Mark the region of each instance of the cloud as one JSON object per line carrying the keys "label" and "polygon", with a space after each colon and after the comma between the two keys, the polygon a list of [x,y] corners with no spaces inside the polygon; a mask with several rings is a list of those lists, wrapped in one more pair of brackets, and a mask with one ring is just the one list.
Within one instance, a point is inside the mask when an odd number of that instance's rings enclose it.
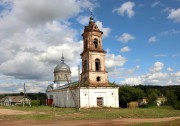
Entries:
{"label": "cloud", "polygon": [[[27,87],[29,87],[29,92],[35,92],[42,91],[44,92],[48,84],[52,83],[53,79],[53,70],[60,60],[62,49],[64,50],[65,62],[70,66],[73,73],[72,78],[73,80],[77,80],[77,67],[80,63],[81,59],[79,54],[81,53],[82,49],[82,41],[77,40],[77,34],[79,35],[78,31],[72,28],[69,19],[79,14],[89,7],[94,5],[90,1],[86,1],[64,0],[63,1],[55,0],[49,1],[39,0],[35,2],[30,0],[23,1],[13,0],[15,1],[7,0],[3,0],[4,3],[8,1],[9,3],[6,8],[10,8],[10,11],[1,11],[1,16],[3,12],[3,19],[0,19],[0,44],[4,46],[0,46],[0,79],[1,77],[0,86],[0,91],[7,92],[17,92],[22,90],[22,82],[27,82]],[[4,87],[5,83],[8,87]]]}
{"label": "cloud", "polygon": [[41,78],[45,79],[44,76],[46,76],[46,73],[50,73],[50,71],[46,65],[38,61],[38,59],[30,53],[22,52],[18,52],[14,57],[14,58],[5,62],[0,65],[0,69],[3,73],[5,75],[12,76],[18,79],[37,79],[37,80]]}
{"label": "cloud", "polygon": [[107,47],[106,52],[109,53],[110,51],[109,47],[108,49]]}
{"label": "cloud", "polygon": [[156,37],[154,36],[153,36],[148,39],[148,43],[153,43],[158,41]]}
{"label": "cloud", "polygon": [[58,1],[60,0],[53,0],[49,1],[39,0],[35,2],[31,0],[22,1],[16,0],[12,1],[14,2],[11,1],[12,5],[11,9],[10,14],[6,14],[6,16],[4,16],[3,20],[0,20],[0,31],[4,31],[0,33],[0,38],[6,35],[6,37],[10,36],[14,33],[20,32],[24,32],[28,27],[33,28],[35,28],[41,26],[43,27],[44,24],[49,23],[55,21],[65,21],[77,15],[83,11],[86,7],[87,8],[94,5],[93,4],[87,0],[87,1],[64,0]]}
{"label": "cloud", "polygon": [[136,85],[142,84],[144,81],[143,77],[130,77],[132,78],[127,78],[123,81],[121,81],[121,84],[125,84]]}
{"label": "cloud", "polygon": [[173,70],[170,66],[169,68],[168,66],[167,71],[172,72]]}
{"label": "cloud", "polygon": [[82,16],[82,15],[78,17],[77,20],[80,24],[84,26],[88,25],[90,18],[89,20],[90,16]]}
{"label": "cloud", "polygon": [[154,55],[154,57],[168,57],[168,55],[164,54],[158,54]]}
{"label": "cloud", "polygon": [[154,7],[158,6],[161,2],[159,1],[155,1],[154,3],[153,1],[152,7]]}
{"label": "cloud", "polygon": [[122,52],[123,53],[131,51],[131,50],[128,46],[126,46],[122,48],[121,47],[120,52]]}
{"label": "cloud", "polygon": [[118,8],[113,9],[112,13],[113,12],[117,12],[119,15],[124,16],[126,13],[128,17],[131,18],[133,17],[135,13],[133,9],[133,8],[135,5],[135,3],[130,1],[124,3]]}
{"label": "cloud", "polygon": [[103,27],[103,23],[99,21],[96,22],[96,23],[98,27],[102,32],[103,30],[103,38],[108,37],[109,34],[111,30],[112,29]]}
{"label": "cloud", "polygon": [[160,33],[159,34],[160,37],[165,37],[169,36],[176,35],[180,34],[180,30],[173,29],[169,29],[171,30],[164,31]]}
{"label": "cloud", "polygon": [[180,79],[179,80],[180,74],[179,75],[180,71],[175,73],[164,73],[160,72],[154,73],[146,73],[148,74],[133,77],[125,78],[125,80],[121,81],[121,84],[140,85],[138,84],[149,85],[159,85],[163,86],[170,85],[179,85]]}
{"label": "cloud", "polygon": [[177,53],[172,55],[172,57],[176,57],[180,56],[180,52]]}
{"label": "cloud", "polygon": [[169,14],[167,18],[173,20],[175,23],[179,23],[180,21],[180,8],[176,9],[171,9],[169,12]]}
{"label": "cloud", "polygon": [[129,69],[128,69],[120,67],[115,67],[114,69],[110,69],[108,72],[108,74],[109,78],[113,78],[113,80],[116,78],[126,78],[133,75],[134,73],[140,69],[140,66],[138,65],[133,68]]}
{"label": "cloud", "polygon": [[118,41],[122,42],[123,43],[128,43],[130,41],[135,39],[136,38],[132,35],[127,33],[123,33],[122,35],[118,37]]}
{"label": "cloud", "polygon": [[159,85],[163,86],[170,85],[179,85],[180,81],[180,71],[179,71],[172,73],[173,69],[170,67],[167,68],[167,72],[162,72],[160,71],[164,68],[164,64],[161,62],[155,62],[153,66],[150,69],[150,73],[148,73],[140,75],[135,75],[131,77],[127,77],[119,83],[123,84],[138,85],[140,84],[145,85]]}
{"label": "cloud", "polygon": [[93,5],[88,1],[84,1],[78,2],[74,0],[60,0],[62,1],[57,0],[53,0],[49,1],[39,0],[35,2],[31,0],[22,1],[16,0],[14,2],[14,4],[17,6],[14,8],[14,12],[17,17],[18,18],[23,21],[30,24],[40,24],[44,23],[48,21],[56,20],[61,20],[69,18],[78,14],[84,7],[87,8]]}
{"label": "cloud", "polygon": [[153,66],[151,67],[150,71],[153,72],[158,72],[162,70],[164,66],[165,65],[161,62],[155,62]]}
{"label": "cloud", "polygon": [[106,58],[106,62],[105,60],[106,66],[106,67],[110,69],[111,68],[113,68],[117,66],[123,66],[127,61],[128,60],[124,57],[120,55],[110,54],[112,53],[107,53]]}

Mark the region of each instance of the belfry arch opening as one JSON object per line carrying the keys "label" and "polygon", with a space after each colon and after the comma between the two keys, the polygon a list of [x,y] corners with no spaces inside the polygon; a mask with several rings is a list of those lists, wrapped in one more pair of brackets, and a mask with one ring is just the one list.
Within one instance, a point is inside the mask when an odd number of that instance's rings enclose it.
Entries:
{"label": "belfry arch opening", "polygon": [[98,48],[98,41],[95,37],[93,44],[94,42],[94,48]]}
{"label": "belfry arch opening", "polygon": [[101,80],[102,79],[98,76],[96,79],[97,82],[100,82]]}
{"label": "belfry arch opening", "polygon": [[100,60],[99,59],[95,59],[95,71],[100,71]]}

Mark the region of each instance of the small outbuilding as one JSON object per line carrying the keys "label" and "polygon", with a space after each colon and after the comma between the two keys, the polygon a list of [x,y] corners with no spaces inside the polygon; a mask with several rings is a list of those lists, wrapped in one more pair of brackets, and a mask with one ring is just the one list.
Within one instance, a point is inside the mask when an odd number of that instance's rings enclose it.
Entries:
{"label": "small outbuilding", "polygon": [[16,105],[23,104],[23,102],[26,104],[30,104],[30,102],[31,102],[29,98],[22,96],[6,96],[1,99],[0,100],[0,105],[11,106],[12,105]]}

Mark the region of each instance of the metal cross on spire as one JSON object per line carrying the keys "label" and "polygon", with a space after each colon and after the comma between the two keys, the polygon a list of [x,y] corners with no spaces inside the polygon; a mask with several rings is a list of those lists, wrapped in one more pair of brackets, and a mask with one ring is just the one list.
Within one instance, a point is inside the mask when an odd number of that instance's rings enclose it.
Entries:
{"label": "metal cross on spire", "polygon": [[64,59],[63,52],[63,48],[62,50],[62,55],[61,59],[62,63],[64,63]]}
{"label": "metal cross on spire", "polygon": [[90,14],[90,22],[94,22],[93,13],[93,8],[89,8]]}
{"label": "metal cross on spire", "polygon": [[91,18],[93,15],[93,8],[89,8]]}

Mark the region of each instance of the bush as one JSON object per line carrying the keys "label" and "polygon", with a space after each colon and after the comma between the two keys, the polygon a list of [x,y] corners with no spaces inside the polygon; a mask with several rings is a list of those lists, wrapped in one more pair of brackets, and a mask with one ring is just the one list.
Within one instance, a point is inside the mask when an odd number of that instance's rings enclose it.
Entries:
{"label": "bush", "polygon": [[40,104],[40,100],[31,100],[31,106],[39,106]]}
{"label": "bush", "polygon": [[[21,106],[22,108],[23,104],[22,102],[21,104],[17,104],[17,106]],[[24,106],[31,106],[29,104],[25,103]]]}
{"label": "bush", "polygon": [[180,110],[180,101],[179,101],[174,104],[176,105],[173,105],[174,108]]}
{"label": "bush", "polygon": [[138,107],[143,108],[147,108],[151,106],[148,104],[143,104]]}

